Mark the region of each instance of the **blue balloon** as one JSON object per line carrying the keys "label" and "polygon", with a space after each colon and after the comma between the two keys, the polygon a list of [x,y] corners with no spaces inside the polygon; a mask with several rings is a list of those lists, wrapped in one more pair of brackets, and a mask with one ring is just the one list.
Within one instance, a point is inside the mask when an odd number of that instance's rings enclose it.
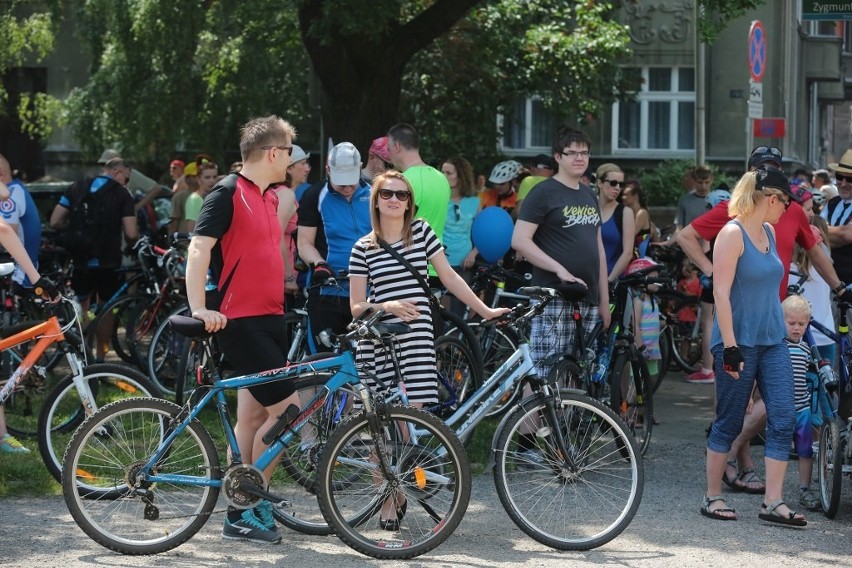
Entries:
{"label": "blue balloon", "polygon": [[471,236],[473,244],[478,250],[480,254],[487,262],[492,263],[499,261],[511,249],[511,242],[514,225],[510,214],[502,208],[495,206],[491,206],[482,210],[474,220],[471,231]]}

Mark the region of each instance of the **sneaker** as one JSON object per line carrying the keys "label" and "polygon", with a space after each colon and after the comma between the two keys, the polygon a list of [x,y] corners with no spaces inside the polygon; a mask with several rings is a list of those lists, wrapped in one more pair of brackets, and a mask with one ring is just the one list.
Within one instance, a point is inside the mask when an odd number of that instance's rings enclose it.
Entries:
{"label": "sneaker", "polygon": [[277,544],[283,539],[276,529],[269,530],[265,524],[255,515],[254,509],[244,510],[239,520],[232,522],[226,517],[222,533],[223,538],[233,540],[244,540],[262,543],[266,543]]}
{"label": "sneaker", "polygon": [[715,381],[715,373],[711,370],[706,370],[702,368],[700,370],[690,374],[686,376],[686,382],[693,384],[713,384]]}
{"label": "sneaker", "polygon": [[267,530],[272,531],[278,530],[277,529],[273,513],[273,507],[272,503],[266,500],[261,500],[254,509],[255,516],[263,523]]}
{"label": "sneaker", "polygon": [[800,504],[810,510],[814,511],[818,511],[822,509],[820,498],[816,494],[816,493],[808,488],[800,489],[799,500]]}
{"label": "sneaker", "polygon": [[546,460],[540,451],[530,449],[517,453],[516,458],[516,468],[519,470],[524,470],[526,471],[547,469]]}
{"label": "sneaker", "polygon": [[9,434],[5,434],[0,440],[0,452],[7,453],[30,453],[30,450],[24,446],[15,438]]}

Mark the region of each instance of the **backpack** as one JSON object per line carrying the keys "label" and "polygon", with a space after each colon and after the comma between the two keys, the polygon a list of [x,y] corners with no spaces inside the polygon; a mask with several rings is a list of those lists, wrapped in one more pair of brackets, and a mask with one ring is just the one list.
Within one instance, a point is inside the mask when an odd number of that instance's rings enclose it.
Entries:
{"label": "backpack", "polygon": [[87,178],[75,183],[84,186],[83,198],[71,208],[68,227],[59,234],[59,244],[68,251],[73,259],[86,261],[95,258],[99,258],[104,237],[104,195],[113,182],[109,180],[93,193],[90,189],[94,179]]}

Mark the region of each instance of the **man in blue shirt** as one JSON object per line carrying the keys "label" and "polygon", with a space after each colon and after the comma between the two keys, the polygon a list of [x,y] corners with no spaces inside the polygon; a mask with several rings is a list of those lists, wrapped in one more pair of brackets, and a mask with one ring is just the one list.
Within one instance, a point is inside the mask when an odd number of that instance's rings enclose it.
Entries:
{"label": "man in blue shirt", "polygon": [[348,282],[339,282],[335,285],[322,285],[331,277],[337,278],[341,271],[348,271],[350,255],[356,241],[371,231],[370,210],[370,187],[361,180],[361,157],[356,147],[347,141],[334,146],[329,155],[326,168],[329,178],[314,185],[307,190],[299,201],[297,244],[300,258],[311,267],[308,279],[309,346],[312,353],[320,352],[318,334],[329,327],[334,333],[342,333],[351,319]]}
{"label": "man in blue shirt", "polygon": [[[34,266],[38,269],[38,259],[41,237],[41,223],[36,205],[29,191],[20,180],[13,179],[9,161],[0,153],[0,180],[8,187],[10,195],[7,200],[0,202],[0,217],[10,225],[24,245],[26,251]],[[20,266],[17,266],[12,278],[15,283],[26,288],[32,288],[32,284],[24,273]]]}

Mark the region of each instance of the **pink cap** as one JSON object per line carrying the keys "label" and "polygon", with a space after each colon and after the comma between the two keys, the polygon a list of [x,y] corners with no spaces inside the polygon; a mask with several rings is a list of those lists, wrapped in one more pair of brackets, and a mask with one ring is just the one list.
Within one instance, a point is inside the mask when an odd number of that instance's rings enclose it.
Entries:
{"label": "pink cap", "polygon": [[388,148],[388,137],[386,136],[374,139],[369,149],[369,153],[374,154],[381,158],[385,162],[390,163],[391,161]]}

